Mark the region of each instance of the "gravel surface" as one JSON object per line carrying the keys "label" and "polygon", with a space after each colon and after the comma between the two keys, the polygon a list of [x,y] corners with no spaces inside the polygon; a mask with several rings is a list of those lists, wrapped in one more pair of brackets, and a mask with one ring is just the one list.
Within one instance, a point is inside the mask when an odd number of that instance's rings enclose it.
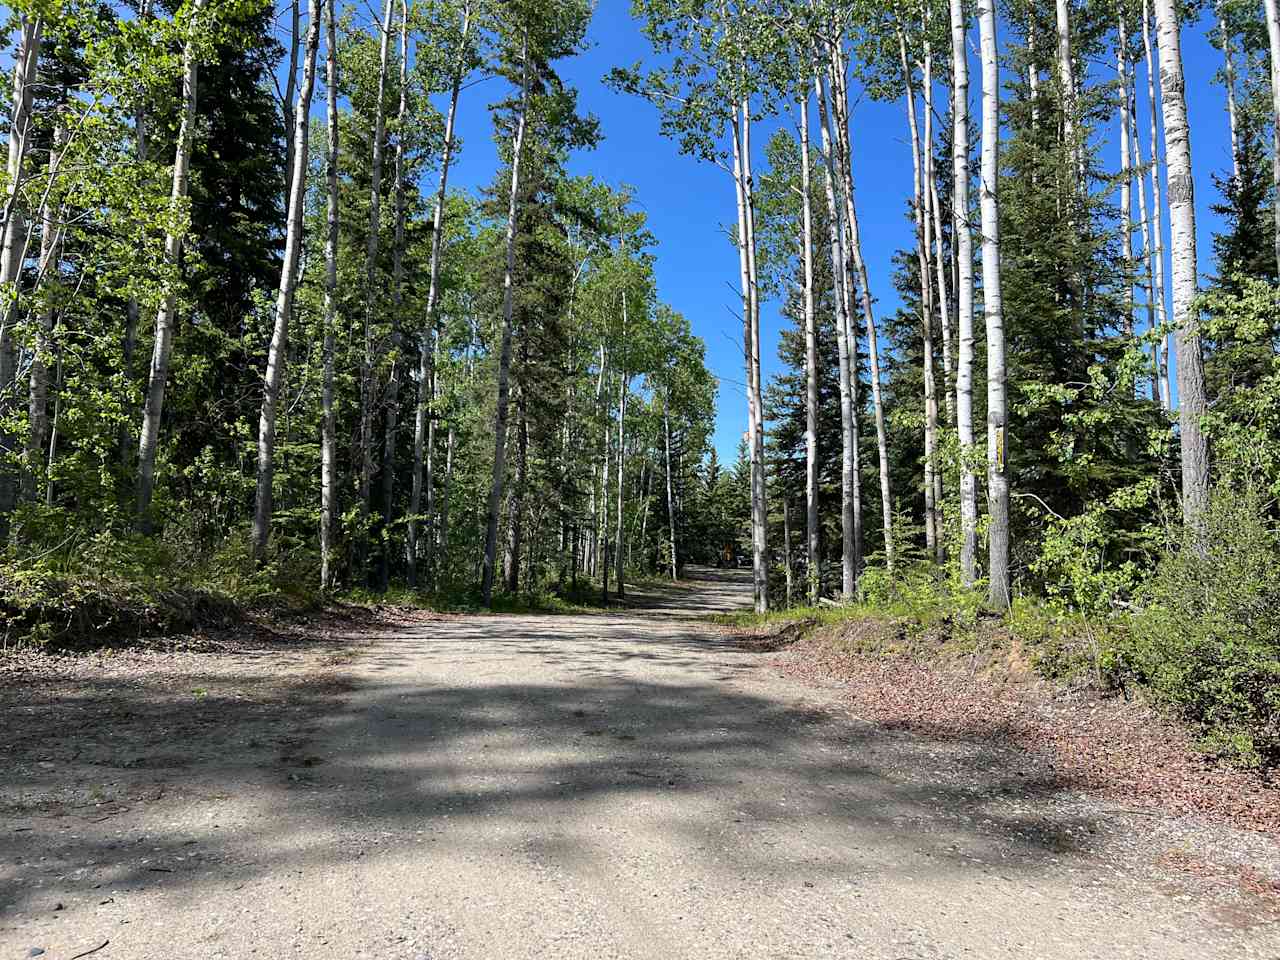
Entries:
{"label": "gravel surface", "polygon": [[[746,603],[750,584],[737,572],[700,571],[693,589],[643,597],[635,608],[596,616],[421,618],[294,648],[59,661],[0,683],[0,960],[38,955],[65,960],[95,948],[98,960],[273,957],[462,958],[1047,958],[1280,958],[1280,915],[1267,892],[1275,841],[1147,812],[1126,811],[1044,773],[981,735],[931,736],[860,719],[838,690],[781,674],[767,653],[749,651],[696,618]],[[1223,868],[1220,850],[1252,843],[1248,875]]]}

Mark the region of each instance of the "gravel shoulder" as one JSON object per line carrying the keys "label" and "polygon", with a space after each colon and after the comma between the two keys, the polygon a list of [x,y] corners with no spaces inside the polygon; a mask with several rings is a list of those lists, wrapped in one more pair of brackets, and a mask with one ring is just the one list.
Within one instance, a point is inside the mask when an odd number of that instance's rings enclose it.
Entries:
{"label": "gravel shoulder", "polygon": [[1270,884],[1280,873],[1278,844],[1262,835],[1117,805],[1020,756],[978,730],[937,737],[862,718],[834,686],[786,675],[771,655],[748,650],[697,619],[747,602],[750,584],[736,572],[699,571],[690,588],[633,597],[631,607],[597,615],[427,618],[329,631],[306,642],[225,651],[60,659],[0,675],[0,960],[28,956],[33,947],[61,960],[102,945],[95,958],[333,957],[424,958],[1000,958],[1278,958],[1280,914]]}

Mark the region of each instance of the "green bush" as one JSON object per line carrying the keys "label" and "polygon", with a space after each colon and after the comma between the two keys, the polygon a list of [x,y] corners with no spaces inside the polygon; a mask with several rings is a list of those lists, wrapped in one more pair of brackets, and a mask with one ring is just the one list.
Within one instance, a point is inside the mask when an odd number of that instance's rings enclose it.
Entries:
{"label": "green bush", "polygon": [[1150,689],[1155,698],[1201,729],[1206,745],[1250,766],[1270,767],[1280,760],[1280,536],[1270,523],[1267,506],[1257,491],[1222,489],[1216,492],[1199,533],[1189,533],[1184,543],[1163,559],[1140,599],[1141,609],[1117,652],[1127,670]]}

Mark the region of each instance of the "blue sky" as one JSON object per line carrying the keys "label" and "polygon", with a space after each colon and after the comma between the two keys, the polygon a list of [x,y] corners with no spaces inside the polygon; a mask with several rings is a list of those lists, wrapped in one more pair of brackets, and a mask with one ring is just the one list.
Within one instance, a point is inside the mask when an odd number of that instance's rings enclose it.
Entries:
{"label": "blue sky", "polygon": [[[747,422],[738,299],[738,261],[724,227],[736,218],[731,180],[723,170],[679,154],[675,144],[659,136],[657,111],[643,101],[613,92],[601,80],[610,68],[653,56],[625,0],[603,0],[591,26],[589,50],[560,65],[563,77],[580,91],[580,107],[599,116],[604,139],[597,149],[573,157],[571,171],[633,186],[658,242],[656,267],[661,298],[686,316],[707,345],[708,363],[721,382],[715,443],[722,459],[732,459]],[[891,313],[897,305],[890,281],[892,254],[912,241],[904,207],[912,188],[910,154],[902,102],[880,103],[859,96],[855,86],[852,125],[858,206],[866,258],[879,314]],[[1208,44],[1203,23],[1184,28],[1183,45],[1195,167],[1202,270],[1211,270],[1209,237],[1216,223],[1207,207],[1218,199],[1210,176],[1230,167],[1229,140],[1222,88],[1211,81],[1220,64],[1220,54]],[[486,104],[500,95],[492,80],[470,88],[460,109],[459,134],[466,141],[455,175],[458,186],[476,188],[491,181],[497,159]],[[782,322],[775,304],[768,304],[762,319],[762,348],[765,378],[780,368],[775,352]],[[1106,164],[1118,168],[1118,119],[1102,149]],[[766,122],[754,137],[757,170],[765,169],[761,153],[773,127]],[[1139,94],[1139,123],[1146,157],[1147,117]],[[976,112],[979,87],[976,58],[973,63],[972,108]],[[1105,64],[1093,68],[1114,75]]]}

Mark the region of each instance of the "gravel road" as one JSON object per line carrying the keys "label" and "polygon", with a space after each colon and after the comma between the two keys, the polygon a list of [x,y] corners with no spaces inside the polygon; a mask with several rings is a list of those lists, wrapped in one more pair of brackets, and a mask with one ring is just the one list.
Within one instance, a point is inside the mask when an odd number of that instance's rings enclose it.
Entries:
{"label": "gravel road", "polygon": [[104,816],[55,817],[51,807],[0,814],[0,960],[37,954],[64,960],[107,941],[95,960],[268,957],[516,960],[520,958],[961,958],[1280,958],[1280,930],[1273,916],[1246,913],[1179,881],[1158,863],[1169,851],[1165,828],[992,766],[985,744],[934,740],[879,729],[837,709],[833,692],[799,684],[697,620],[698,615],[745,604],[750,586],[738,573],[703,572],[689,589],[648,597],[642,606],[603,615],[470,617],[410,624],[353,642],[354,656],[337,662],[353,683],[332,685],[289,714],[288,765],[239,762],[237,729],[222,730],[224,748],[201,744],[181,768],[149,775],[168,795],[107,808]]}

